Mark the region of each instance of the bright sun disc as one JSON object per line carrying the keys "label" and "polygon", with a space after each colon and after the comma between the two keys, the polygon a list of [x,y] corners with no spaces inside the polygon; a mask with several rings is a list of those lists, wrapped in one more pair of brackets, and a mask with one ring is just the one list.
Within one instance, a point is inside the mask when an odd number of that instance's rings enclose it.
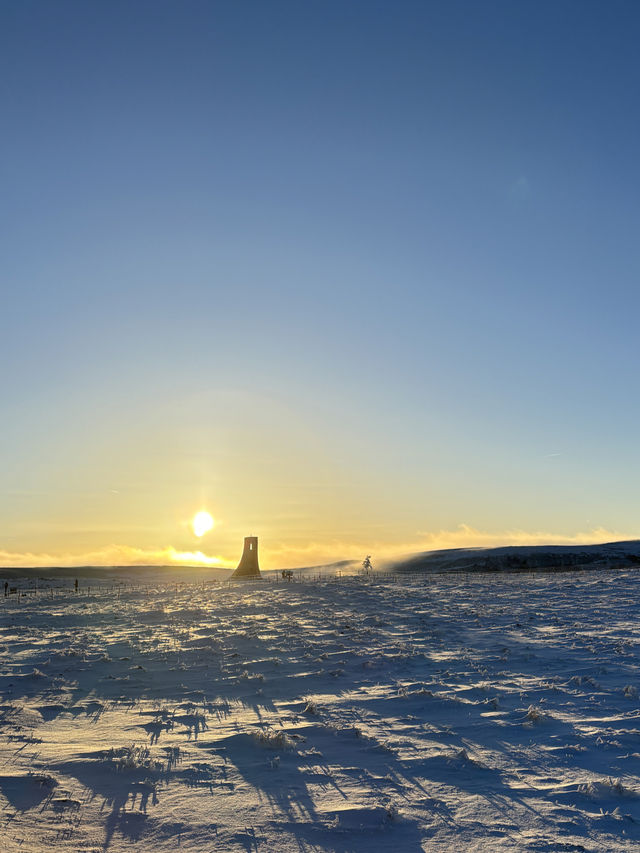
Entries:
{"label": "bright sun disc", "polygon": [[195,535],[200,537],[212,529],[214,525],[214,519],[207,511],[199,511],[194,517],[192,523],[192,527]]}

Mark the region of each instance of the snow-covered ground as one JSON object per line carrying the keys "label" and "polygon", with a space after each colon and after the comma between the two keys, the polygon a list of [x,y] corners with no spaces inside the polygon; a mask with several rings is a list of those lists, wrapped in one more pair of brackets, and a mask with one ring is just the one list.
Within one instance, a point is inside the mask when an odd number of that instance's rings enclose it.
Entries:
{"label": "snow-covered ground", "polygon": [[550,575],[435,575],[388,579],[357,577],[301,583],[169,584],[165,574],[152,586],[115,593],[110,586],[61,592],[0,599],[0,847],[4,853],[53,849],[64,851],[367,851],[632,851],[640,847],[640,748],[638,570]]}

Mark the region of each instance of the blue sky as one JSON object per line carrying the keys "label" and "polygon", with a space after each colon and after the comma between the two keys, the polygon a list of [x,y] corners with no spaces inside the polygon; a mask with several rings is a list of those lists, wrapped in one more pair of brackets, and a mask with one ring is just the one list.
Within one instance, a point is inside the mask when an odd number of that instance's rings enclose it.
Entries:
{"label": "blue sky", "polygon": [[[151,555],[168,547],[234,559],[244,532],[259,532],[271,563],[330,558],[377,547],[380,553],[445,541],[497,541],[640,536],[636,389],[638,296],[640,12],[636,3],[534,2],[5,2],[0,3],[0,88],[2,101],[0,378],[4,402],[0,436],[0,545],[5,561],[83,559],[117,545]],[[203,506],[220,521],[204,541],[194,542],[186,521]]]}

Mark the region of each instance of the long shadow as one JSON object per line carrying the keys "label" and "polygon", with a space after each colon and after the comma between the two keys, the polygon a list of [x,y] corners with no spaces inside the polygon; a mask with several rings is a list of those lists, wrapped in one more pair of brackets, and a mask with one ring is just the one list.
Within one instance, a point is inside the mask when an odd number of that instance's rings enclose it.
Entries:
{"label": "long shadow", "polygon": [[[296,747],[268,748],[281,742],[270,732],[262,740],[259,734],[238,733],[208,745],[200,744],[230,764],[255,791],[260,799],[269,802],[276,818],[284,812],[289,822],[278,822],[278,827],[293,832],[301,852],[320,847],[345,853],[362,849],[362,835],[368,838],[369,849],[386,849],[394,846],[403,851],[420,851],[423,833],[419,822],[401,818],[395,819],[393,810],[387,811],[384,805],[390,779],[396,790],[420,785],[420,781],[397,758],[366,739],[348,733],[334,732],[320,725],[313,725],[304,729],[306,738],[301,755]],[[335,776],[350,775],[350,769],[356,773],[361,786],[365,785],[371,805],[351,804]],[[319,812],[311,788],[320,789],[331,786],[342,796],[343,806],[332,812]],[[385,780],[386,793],[363,770],[343,767],[345,753],[353,755],[354,750],[368,753],[360,762],[356,754],[352,760],[371,771],[373,767]],[[448,814],[445,804],[439,804],[444,812],[439,815],[445,821]],[[355,741],[345,750],[344,736]],[[384,842],[379,836],[384,832]]]}
{"label": "long shadow", "polygon": [[255,789],[260,798],[266,798],[273,806],[289,815],[291,819],[298,818],[316,820],[317,816],[313,800],[309,794],[304,776],[295,763],[295,758],[280,751],[261,746],[253,736],[245,733],[239,733],[220,740],[209,747],[211,752],[220,755],[224,760],[233,764],[242,777]]}
{"label": "long shadow", "polygon": [[[105,850],[110,846],[115,830],[119,831],[125,838],[134,841],[139,838],[145,826],[146,811],[150,797],[154,805],[158,802],[155,782],[159,781],[162,773],[145,767],[118,772],[100,760],[100,754],[96,754],[96,758],[82,761],[69,761],[56,764],[55,770],[75,778],[91,791],[91,798],[98,796],[104,798],[100,809],[112,808],[105,822],[105,840],[103,846]],[[125,810],[129,803],[133,809],[137,806],[137,811]]]}
{"label": "long shadow", "polygon": [[427,848],[423,848],[423,835],[418,822],[405,819],[387,819],[380,815],[377,825],[361,826],[346,826],[322,824],[284,823],[278,825],[282,831],[291,831],[301,853],[311,853],[311,851],[326,850],[332,853],[360,853],[364,849],[370,852],[396,850],[405,853],[421,853]]}
{"label": "long shadow", "polygon": [[55,702],[54,704],[34,706],[42,716],[44,721],[47,722],[52,721],[62,714],[68,712],[69,708],[66,706]]}
{"label": "long shadow", "polygon": [[227,768],[227,764],[215,765],[205,762],[197,762],[180,771],[176,775],[176,779],[191,788],[207,788],[212,795],[219,789],[235,790],[235,783],[228,780]]}
{"label": "long shadow", "polygon": [[146,814],[143,812],[125,812],[115,806],[105,821],[105,840],[102,849],[107,850],[110,845],[116,830],[126,839],[131,842],[137,842],[144,832],[146,827]]}
{"label": "long shadow", "polygon": [[488,791],[508,790],[501,772],[493,768],[483,767],[466,758],[461,758],[454,754],[450,756],[442,755],[425,758],[418,762],[412,763],[412,773],[430,781],[447,785],[468,793],[486,795]]}
{"label": "long shadow", "polygon": [[0,776],[0,789],[13,808],[19,811],[26,811],[42,805],[51,800],[56,784],[55,780],[45,777],[27,775],[25,776]]}
{"label": "long shadow", "polygon": [[174,727],[173,721],[163,721],[154,721],[144,724],[140,724],[139,727],[145,730],[149,737],[151,745],[155,745],[160,739],[161,734],[164,732],[171,731]]}

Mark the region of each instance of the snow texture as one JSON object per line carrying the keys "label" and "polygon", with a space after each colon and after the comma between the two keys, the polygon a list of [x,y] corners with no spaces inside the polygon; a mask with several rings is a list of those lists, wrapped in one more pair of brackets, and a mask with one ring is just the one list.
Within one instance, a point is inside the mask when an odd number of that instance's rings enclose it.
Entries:
{"label": "snow texture", "polygon": [[640,844],[640,747],[638,571],[627,569],[565,574],[373,576],[286,583],[167,583],[167,575],[145,576],[145,586],[81,583],[78,594],[68,587],[0,599],[0,835],[2,851],[210,851],[332,851],[362,853],[374,851],[636,851]]}

